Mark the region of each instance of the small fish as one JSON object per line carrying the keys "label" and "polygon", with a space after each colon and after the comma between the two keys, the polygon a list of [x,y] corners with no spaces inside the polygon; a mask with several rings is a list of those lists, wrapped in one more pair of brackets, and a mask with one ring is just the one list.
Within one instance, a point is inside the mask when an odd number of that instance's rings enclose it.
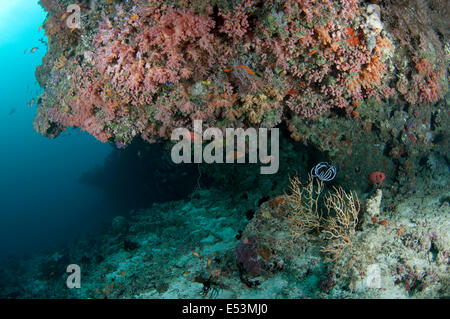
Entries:
{"label": "small fish", "polygon": [[385,226],[388,224],[387,220],[382,220],[382,222],[381,220],[379,224]]}
{"label": "small fish", "polygon": [[197,257],[201,259],[202,258],[198,252],[194,250],[191,250],[192,254]]}
{"label": "small fish", "polygon": [[206,269],[209,270],[210,268],[210,266],[212,262],[212,256],[213,258],[212,254],[207,260],[207,264]]}
{"label": "small fish", "polygon": [[211,81],[201,81],[202,84],[207,85],[211,85]]}
{"label": "small fish", "polygon": [[35,101],[34,99],[30,99],[32,100],[28,103],[28,107],[32,107],[34,105]]}
{"label": "small fish", "polygon": [[226,68],[222,71],[226,72],[230,72],[234,70],[235,69],[244,69],[247,73],[251,75],[255,75],[255,72],[250,69],[250,68],[245,65],[239,65],[233,68]]}
{"label": "small fish", "polygon": [[67,16],[67,15],[68,14],[64,13],[61,18],[61,20],[65,20]]}
{"label": "small fish", "polygon": [[40,32],[43,26],[44,25],[40,25],[38,29],[38,32]]}
{"label": "small fish", "polygon": [[15,113],[15,108],[12,108],[9,113],[9,115],[11,115]]}
{"label": "small fish", "polygon": [[245,65],[240,65],[235,68],[237,68],[244,69],[248,74],[253,75],[256,73],[253,71]]}
{"label": "small fish", "polygon": [[377,223],[377,219],[375,216],[371,218],[372,223],[375,224]]}
{"label": "small fish", "polygon": [[33,47],[30,51],[30,53],[33,53],[37,51],[38,49],[38,47]]}
{"label": "small fish", "polygon": [[26,48],[24,51],[24,54],[26,54],[27,50]]}
{"label": "small fish", "polygon": [[131,17],[128,21],[128,24],[132,24],[133,23],[138,19],[139,19],[139,15],[136,14],[132,16]]}
{"label": "small fish", "polygon": [[354,118],[360,118],[360,116],[358,112],[354,111],[352,111],[352,116],[353,114]]}

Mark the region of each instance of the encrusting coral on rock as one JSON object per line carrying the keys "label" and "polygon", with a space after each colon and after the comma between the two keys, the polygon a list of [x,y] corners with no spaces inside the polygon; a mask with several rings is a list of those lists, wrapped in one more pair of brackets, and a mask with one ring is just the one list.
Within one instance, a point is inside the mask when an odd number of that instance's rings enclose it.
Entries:
{"label": "encrusting coral on rock", "polygon": [[382,196],[382,191],[381,189],[377,189],[375,193],[369,198],[366,201],[365,206],[365,210],[370,218],[375,218],[380,215],[381,204]]}
{"label": "encrusting coral on rock", "polygon": [[[65,31],[60,17],[64,12],[64,1],[46,0],[43,4],[50,14],[44,26],[49,39],[49,51],[37,71],[37,78],[44,89],[35,123],[37,130],[46,135],[53,136],[66,127],[79,127],[101,140],[128,143],[137,135],[151,142],[160,139],[166,139],[175,127],[191,125],[192,119],[202,119],[207,126],[229,127],[254,126],[272,127],[284,121],[295,139],[301,129],[299,122],[342,115],[363,114],[369,120],[375,120],[374,115],[364,111],[369,100],[379,103],[398,94],[396,87],[392,85],[394,64],[392,60],[397,48],[395,33],[390,33],[380,20],[381,7],[373,4],[367,6],[359,0],[283,1],[263,2],[254,0],[210,2],[156,1],[149,3],[134,1],[119,4],[114,1],[97,1],[94,8],[85,8],[80,28],[70,34],[71,43],[66,43],[60,32],[52,31],[57,27]],[[421,89],[420,102],[436,101],[445,94],[445,88],[436,84],[446,78],[445,74],[433,72],[435,62],[422,58],[414,64],[424,81],[414,81]],[[400,74],[398,78],[408,78]]]}

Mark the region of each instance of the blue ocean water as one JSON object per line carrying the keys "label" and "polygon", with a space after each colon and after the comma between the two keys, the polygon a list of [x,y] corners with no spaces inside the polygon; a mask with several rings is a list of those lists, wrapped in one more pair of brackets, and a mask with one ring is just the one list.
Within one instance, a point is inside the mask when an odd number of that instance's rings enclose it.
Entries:
{"label": "blue ocean water", "polygon": [[[45,37],[43,30],[38,31],[38,27],[43,23],[46,15],[36,0],[0,0],[0,66],[1,70],[0,83],[0,151],[0,258],[10,254],[19,254],[53,246],[79,235],[97,225],[107,216],[108,208],[99,190],[80,184],[77,180],[81,173],[102,162],[111,149],[110,145],[100,143],[88,134],[73,130],[70,134],[53,140],[43,137],[34,131],[32,122],[36,112],[35,104],[31,107],[27,106],[33,98],[35,101],[40,91],[34,75],[35,68],[39,65],[47,47],[38,40]],[[39,47],[33,54],[29,51],[34,47]]]}

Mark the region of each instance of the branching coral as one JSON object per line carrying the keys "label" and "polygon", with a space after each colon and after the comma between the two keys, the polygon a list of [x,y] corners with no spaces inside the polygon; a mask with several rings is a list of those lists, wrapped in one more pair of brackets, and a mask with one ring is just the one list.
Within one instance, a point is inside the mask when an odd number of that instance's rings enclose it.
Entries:
{"label": "branching coral", "polygon": [[319,230],[321,223],[319,200],[324,187],[323,182],[318,179],[313,180],[311,176],[307,185],[303,186],[297,176],[290,178],[290,188],[291,194],[286,198],[291,208],[290,213],[288,218],[291,224],[290,230],[291,236],[294,240],[297,238],[302,236],[306,233]]}
{"label": "branching coral", "polygon": [[328,260],[335,260],[341,258],[346,248],[351,248],[358,220],[358,215],[360,208],[360,204],[355,194],[346,192],[340,187],[338,188],[334,188],[334,192],[326,196],[325,197],[324,201],[328,214],[323,231],[326,236],[327,244],[322,248],[322,252],[325,252]]}
{"label": "branching coral", "polygon": [[[335,188],[329,194],[322,196],[324,188],[323,182],[318,179],[314,179],[310,176],[307,184],[303,185],[297,177],[290,178],[290,189],[291,193],[287,198],[290,208],[288,218],[290,225],[290,235],[293,242],[312,231],[323,234],[325,238],[325,243],[321,250],[326,256],[327,260],[334,261],[341,257],[346,249],[351,248],[356,226],[358,222],[358,214],[360,209],[360,205],[357,196],[351,192],[347,193],[341,187]],[[321,205],[325,206],[327,213],[323,213],[321,209]]]}

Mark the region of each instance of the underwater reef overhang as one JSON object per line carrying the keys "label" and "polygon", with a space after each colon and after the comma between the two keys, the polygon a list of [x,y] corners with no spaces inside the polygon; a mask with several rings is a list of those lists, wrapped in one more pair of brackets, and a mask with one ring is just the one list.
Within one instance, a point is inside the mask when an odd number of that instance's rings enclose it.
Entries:
{"label": "underwater reef overhang", "polygon": [[98,1],[80,4],[80,23],[70,29],[68,20],[74,17],[66,11],[72,1],[41,0],[41,5],[49,12],[44,27],[48,42],[48,51],[35,75],[44,92],[38,99],[38,108],[34,126],[43,135],[55,137],[67,127],[77,127],[88,132],[102,142],[111,141],[125,146],[138,136],[149,142],[168,139],[173,129],[180,127],[190,128],[193,119],[202,120],[206,127],[273,127],[283,122],[294,140],[312,144],[343,161],[345,156],[358,150],[353,147],[357,144],[381,144],[380,152],[393,159],[399,159],[435,148],[448,155],[448,86],[448,25],[446,4],[439,1],[427,0],[383,1],[380,5],[357,0],[283,1],[173,1]]}

